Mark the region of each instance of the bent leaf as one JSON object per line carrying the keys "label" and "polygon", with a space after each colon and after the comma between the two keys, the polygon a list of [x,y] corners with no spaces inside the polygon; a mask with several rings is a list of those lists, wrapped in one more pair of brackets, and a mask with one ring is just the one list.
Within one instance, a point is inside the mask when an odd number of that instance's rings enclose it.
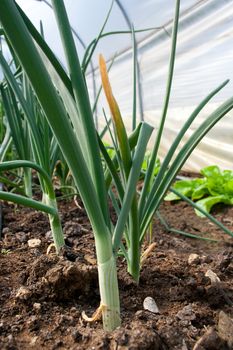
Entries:
{"label": "bent leaf", "polygon": [[[196,204],[208,213],[209,213],[211,209],[215,204],[220,203],[228,204],[232,204],[230,199],[227,196],[221,195],[213,197],[209,197],[199,200]],[[205,217],[205,215],[201,213],[198,209],[195,209],[196,214],[200,217]]]}

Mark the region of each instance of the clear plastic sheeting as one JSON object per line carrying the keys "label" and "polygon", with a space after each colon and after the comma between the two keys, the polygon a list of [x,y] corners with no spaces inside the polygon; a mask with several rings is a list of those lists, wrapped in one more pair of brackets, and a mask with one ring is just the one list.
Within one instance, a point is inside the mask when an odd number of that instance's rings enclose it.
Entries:
{"label": "clear plastic sheeting", "polygon": [[[210,113],[225,100],[233,95],[233,0],[181,0],[181,9],[175,70],[168,115],[162,140],[159,156],[163,158],[170,146],[172,141],[187,118],[206,95],[226,79],[231,79],[230,83],[213,99],[198,117],[185,137],[186,140],[191,134]],[[134,24],[135,29],[154,27],[151,31],[136,34],[138,46],[138,59],[140,75],[141,101],[141,109],[138,107],[138,120],[143,119],[155,126],[154,138],[159,121],[165,92],[171,40],[172,22],[174,13],[175,1],[167,0],[119,0],[125,13],[123,13],[116,1],[105,31],[127,30],[130,22]],[[97,65],[98,53],[102,53],[110,64],[111,60],[115,54],[115,60],[110,72],[110,77],[114,93],[129,131],[131,130],[132,97],[133,89],[132,85],[133,67],[132,62],[131,37],[130,33],[103,38],[98,46],[92,62],[95,69],[94,73],[97,89],[100,85],[99,75]],[[185,169],[191,171],[199,171],[202,167],[213,164],[217,164],[224,169],[233,169],[233,111],[220,121],[204,139],[185,164]],[[79,0],[75,1],[65,0],[72,26],[86,45],[98,34],[111,3],[111,0]],[[64,56],[59,42],[59,38],[52,12],[48,5],[49,1],[17,0],[19,4],[39,29],[39,19],[43,21],[45,37],[63,63]],[[101,96],[97,109],[99,129],[105,125],[102,108],[109,114],[105,99]],[[88,80],[88,86],[93,97],[93,72],[89,71]],[[81,58],[84,51],[77,39],[77,45]],[[154,144],[152,139],[150,145]]]}
{"label": "clear plastic sheeting", "polygon": [[[233,78],[232,64],[233,60],[233,1],[202,1],[181,16],[180,21],[174,79],[168,114],[159,154],[161,158],[165,156],[173,140],[188,117],[205,96],[226,79]],[[171,24],[167,24],[166,31],[162,29],[139,43],[138,50],[143,98],[144,120],[157,127],[159,122],[165,90],[171,38],[167,33],[171,33]],[[224,169],[233,169],[233,112],[230,112],[206,136],[187,161],[184,167],[185,170],[197,172],[204,166],[217,164]],[[132,97],[132,53],[128,52],[118,58],[114,64],[110,74],[114,92],[119,103],[123,115],[130,129],[131,123]],[[209,114],[225,100],[233,95],[233,86],[232,81],[209,103],[193,124],[180,146],[189,138],[191,134]],[[150,145],[154,144],[152,139]]]}

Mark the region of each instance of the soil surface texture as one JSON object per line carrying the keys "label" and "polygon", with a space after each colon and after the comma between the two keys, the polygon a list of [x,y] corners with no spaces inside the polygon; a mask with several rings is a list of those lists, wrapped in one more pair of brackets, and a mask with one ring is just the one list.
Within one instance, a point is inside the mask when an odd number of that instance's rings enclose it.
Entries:
{"label": "soil surface texture", "polygon": [[[83,310],[90,317],[98,307],[100,302],[93,234],[84,210],[71,202],[61,202],[59,208],[68,248],[59,257],[54,254],[53,247],[47,255],[46,250],[52,241],[47,218],[44,214],[25,208],[18,207],[3,202],[3,227],[0,245],[0,349],[16,350],[41,349],[53,350],[57,349],[114,350],[196,350],[233,349],[233,283],[233,238],[224,233],[208,220],[197,217],[192,208],[184,202],[173,203],[165,202],[160,209],[160,213],[170,227],[220,241],[212,242],[190,238],[168,232],[156,216],[153,225],[153,233],[149,240],[156,244],[143,263],[139,285],[134,282],[127,272],[126,262],[118,260],[122,326],[111,333],[103,332],[101,321],[87,323],[82,317]],[[233,207],[217,206],[212,214],[233,232]],[[148,249],[149,244],[148,236],[142,250]]]}

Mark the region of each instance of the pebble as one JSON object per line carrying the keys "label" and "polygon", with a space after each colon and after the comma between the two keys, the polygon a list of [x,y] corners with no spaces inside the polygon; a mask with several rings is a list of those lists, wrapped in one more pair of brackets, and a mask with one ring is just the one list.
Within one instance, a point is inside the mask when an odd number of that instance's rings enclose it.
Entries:
{"label": "pebble", "polygon": [[143,307],[144,309],[149,311],[153,313],[158,313],[156,314],[160,313],[160,312],[157,305],[155,301],[152,297],[146,297],[143,302]]}
{"label": "pebble", "polygon": [[30,344],[30,345],[34,346],[36,343],[38,339],[38,336],[36,336],[32,338]]}
{"label": "pebble", "polygon": [[36,248],[40,246],[41,244],[41,240],[36,238],[32,239],[29,239],[28,242],[28,246],[31,248]]}
{"label": "pebble", "polygon": [[218,329],[218,333],[221,339],[225,340],[227,343],[229,347],[229,349],[233,349],[233,321],[227,314],[222,311],[221,310],[219,314]]}
{"label": "pebble", "polygon": [[22,231],[18,232],[15,234],[16,238],[19,242],[23,243],[27,241],[27,237],[25,233],[26,232],[20,232]]}
{"label": "pebble", "polygon": [[33,305],[33,309],[36,311],[40,311],[41,309],[41,304],[39,303],[34,303]]}
{"label": "pebble", "polygon": [[9,343],[12,343],[14,340],[12,333],[11,335],[10,333],[7,337]]}
{"label": "pebble", "polygon": [[184,321],[189,321],[189,322],[196,319],[196,317],[195,313],[192,308],[192,304],[189,304],[186,306],[176,314],[176,317],[183,321],[186,320]]}
{"label": "pebble", "polygon": [[25,287],[20,287],[17,292],[16,294],[16,298],[20,299],[21,300],[27,300],[29,295],[30,295],[30,291]]}
{"label": "pebble", "polygon": [[209,268],[205,274],[206,277],[210,277],[209,278],[211,281],[211,283],[218,283],[220,282],[220,278],[218,277],[216,273],[215,273],[211,270]]}
{"label": "pebble", "polygon": [[200,263],[200,256],[197,254],[193,253],[189,255],[188,260],[188,264],[191,265],[196,265]]}
{"label": "pebble", "polygon": [[2,234],[5,235],[5,234],[10,232],[10,229],[8,227],[4,227],[2,230]]}

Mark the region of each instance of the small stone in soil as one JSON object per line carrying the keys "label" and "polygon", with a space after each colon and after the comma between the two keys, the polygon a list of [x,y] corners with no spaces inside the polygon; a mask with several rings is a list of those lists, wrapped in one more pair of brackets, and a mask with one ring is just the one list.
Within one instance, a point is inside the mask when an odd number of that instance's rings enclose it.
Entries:
{"label": "small stone in soil", "polygon": [[187,321],[191,321],[196,319],[196,316],[192,308],[192,304],[189,304],[186,306],[176,314],[176,317],[181,320],[183,321],[183,320]]}
{"label": "small stone in soil", "polygon": [[2,230],[2,234],[5,235],[5,234],[10,232],[10,229],[8,227],[4,227]]}
{"label": "small stone in soil", "polygon": [[36,343],[38,339],[38,336],[36,336],[32,338],[30,344],[30,345],[34,346]]}
{"label": "small stone in soil", "polygon": [[40,311],[41,309],[41,304],[39,303],[34,303],[33,305],[33,309],[36,311]]}
{"label": "small stone in soil", "polygon": [[7,337],[9,343],[13,343],[14,339],[12,334],[9,334]]}
{"label": "small stone in soil", "polygon": [[188,260],[188,264],[191,265],[196,265],[200,263],[200,256],[197,254],[193,253],[189,255]]}
{"label": "small stone in soil", "polygon": [[28,288],[24,287],[20,287],[17,292],[16,294],[16,298],[20,299],[21,300],[27,300],[30,294],[30,292]]}
{"label": "small stone in soil", "polygon": [[216,273],[215,273],[211,270],[209,269],[205,274],[206,277],[210,277],[209,278],[212,284],[213,283],[218,283],[220,282],[220,278],[218,277]]}
{"label": "small stone in soil", "polygon": [[32,239],[30,239],[28,240],[28,244],[29,248],[36,248],[40,246],[41,244],[41,240],[36,238]]}
{"label": "small stone in soil", "polygon": [[19,242],[24,243],[27,241],[27,237],[26,233],[22,231],[23,232],[19,231],[21,232],[17,232],[15,235],[16,238]]}
{"label": "small stone in soil", "polygon": [[144,309],[149,311],[153,313],[160,313],[157,305],[155,301],[152,297],[146,297],[143,302],[143,307]]}
{"label": "small stone in soil", "polygon": [[230,349],[232,349],[233,347],[233,321],[227,314],[222,311],[221,310],[219,314],[218,331],[219,335],[222,339],[226,341]]}

